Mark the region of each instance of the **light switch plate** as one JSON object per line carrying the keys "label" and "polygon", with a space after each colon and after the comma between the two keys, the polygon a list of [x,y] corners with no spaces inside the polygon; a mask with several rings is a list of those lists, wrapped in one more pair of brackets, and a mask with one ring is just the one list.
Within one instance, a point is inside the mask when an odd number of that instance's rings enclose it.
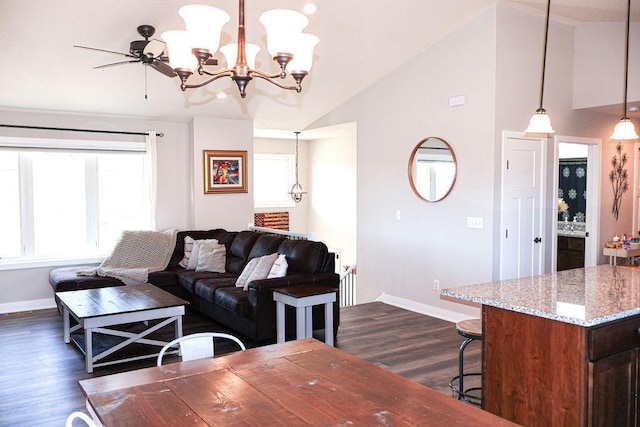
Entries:
{"label": "light switch plate", "polygon": [[479,217],[467,217],[467,228],[482,229],[483,229],[483,218]]}

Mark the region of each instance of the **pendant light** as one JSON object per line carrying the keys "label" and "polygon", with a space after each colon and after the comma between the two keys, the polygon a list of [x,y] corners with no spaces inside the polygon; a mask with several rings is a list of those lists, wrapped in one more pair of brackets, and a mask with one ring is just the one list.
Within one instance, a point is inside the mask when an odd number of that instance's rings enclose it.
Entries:
{"label": "pendant light", "polygon": [[296,204],[302,201],[305,194],[307,193],[299,182],[298,179],[298,162],[299,158],[298,147],[298,137],[301,132],[297,131],[293,133],[295,133],[296,137],[295,163],[295,183],[292,187],[289,193],[291,195],[292,199]]}
{"label": "pendant light", "polygon": [[623,114],[621,119],[615,127],[613,133],[610,138],[613,140],[632,140],[640,138],[636,132],[633,122],[627,117],[627,101],[628,79],[628,68],[629,46],[630,18],[630,14],[631,0],[628,1],[625,44],[626,42],[625,51],[625,56],[624,91]]}
{"label": "pendant light", "polygon": [[543,107],[544,86],[546,66],[546,57],[549,22],[550,8],[551,0],[548,0],[547,5],[545,30],[544,37],[543,58],[540,97],[539,107],[531,118],[525,133],[530,134],[551,134],[555,133],[551,125],[550,119],[546,111]]}

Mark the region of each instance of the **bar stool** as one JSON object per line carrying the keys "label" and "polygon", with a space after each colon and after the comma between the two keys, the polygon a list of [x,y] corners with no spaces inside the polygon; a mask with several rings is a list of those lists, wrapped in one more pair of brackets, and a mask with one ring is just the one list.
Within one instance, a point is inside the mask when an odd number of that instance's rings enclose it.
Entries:
{"label": "bar stool", "polygon": [[449,384],[455,398],[456,394],[458,400],[463,400],[472,404],[480,406],[482,402],[482,391],[481,387],[464,388],[464,381],[465,377],[476,376],[482,375],[476,372],[472,373],[464,373],[464,352],[468,344],[475,340],[482,341],[483,337],[482,332],[482,323],[481,319],[462,320],[456,324],[456,329],[458,334],[465,338],[460,346],[459,353],[459,374],[452,378]]}

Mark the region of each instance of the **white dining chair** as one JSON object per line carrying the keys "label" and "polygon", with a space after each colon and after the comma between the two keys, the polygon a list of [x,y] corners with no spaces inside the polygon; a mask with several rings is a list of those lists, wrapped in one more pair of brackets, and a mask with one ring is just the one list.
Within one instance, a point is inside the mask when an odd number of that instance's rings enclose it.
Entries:
{"label": "white dining chair", "polygon": [[179,346],[179,351],[182,361],[186,361],[210,357],[215,357],[214,339],[218,338],[231,340],[238,344],[242,351],[247,350],[243,342],[231,334],[212,332],[206,332],[204,333],[197,333],[184,336],[176,339],[168,343],[163,347],[158,355],[157,362],[157,366],[161,366],[163,357],[166,351],[172,347]]}
{"label": "white dining chair", "polygon": [[80,412],[74,412],[68,415],[65,423],[65,427],[72,427],[73,425],[74,420],[79,419],[83,421],[87,426],[92,427],[96,427],[96,425],[92,419],[92,418],[87,415],[87,414]]}

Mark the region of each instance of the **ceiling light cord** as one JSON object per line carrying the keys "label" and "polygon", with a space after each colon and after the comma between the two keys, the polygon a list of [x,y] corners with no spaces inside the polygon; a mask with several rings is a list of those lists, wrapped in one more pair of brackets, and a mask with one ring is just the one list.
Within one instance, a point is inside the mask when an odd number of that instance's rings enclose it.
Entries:
{"label": "ceiling light cord", "polygon": [[630,18],[631,0],[628,0],[628,9],[626,25],[625,38],[625,51],[624,70],[625,68],[624,77],[624,87],[623,108],[623,112],[622,116],[623,120],[628,119],[627,114],[627,104],[628,96],[627,98],[628,84],[628,69],[629,47]]}
{"label": "ceiling light cord", "polygon": [[551,1],[549,0],[547,3],[546,18],[544,38],[543,49],[542,75],[541,78],[541,89],[540,94],[539,107],[538,111],[545,111],[543,107],[544,90],[545,80],[546,67],[547,49],[548,33],[549,29],[550,15],[550,9]]}
{"label": "ceiling light cord", "polygon": [[525,134],[534,135],[546,135],[547,137],[555,132],[551,125],[551,121],[543,105],[545,80],[548,37],[550,17],[550,10],[551,0],[547,0],[547,5],[545,26],[543,48],[543,54],[539,106],[531,118],[528,127],[524,130]]}

